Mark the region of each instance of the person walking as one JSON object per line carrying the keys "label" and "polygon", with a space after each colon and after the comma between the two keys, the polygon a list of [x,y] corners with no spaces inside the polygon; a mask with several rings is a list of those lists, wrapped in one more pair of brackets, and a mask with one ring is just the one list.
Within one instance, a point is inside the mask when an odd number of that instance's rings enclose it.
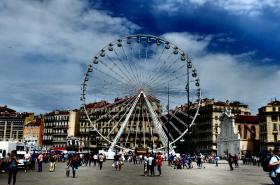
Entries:
{"label": "person walking", "polygon": [[199,154],[197,157],[197,166],[200,168],[202,168],[202,154]]}
{"label": "person walking", "polygon": [[228,161],[230,168],[231,172],[233,169],[233,165],[232,167],[233,161],[233,157],[229,152]]}
{"label": "person walking", "polygon": [[275,185],[280,185],[280,175],[279,177],[280,171],[280,151],[279,147],[275,147],[273,151],[273,155],[270,160],[269,163],[269,167],[272,169],[269,175],[274,184]]}
{"label": "person walking", "polygon": [[116,153],[114,157],[114,165],[116,172],[119,168],[119,155]]}
{"label": "person walking", "polygon": [[99,163],[99,167],[101,171],[102,169],[102,168],[104,160],[104,156],[101,152],[101,155],[100,153],[98,159]]}
{"label": "person walking", "polygon": [[235,154],[233,158],[236,169],[237,168],[239,167],[238,162],[238,156]]}
{"label": "person walking", "polygon": [[51,154],[49,159],[50,163],[50,167],[49,170],[50,172],[54,172],[55,171],[55,167],[56,163],[54,162],[56,162],[56,158],[54,154]]}
{"label": "person walking", "polygon": [[215,158],[216,167],[218,167],[218,165],[219,157],[217,155]]}
{"label": "person walking", "polygon": [[95,167],[98,160],[98,158],[97,154],[94,154],[93,158],[94,166]]}
{"label": "person walking", "polygon": [[148,161],[148,170],[150,174],[150,176],[154,176],[154,169],[155,161],[154,163],[155,160],[153,156],[151,155],[153,154],[149,154]]}
{"label": "person walking", "polygon": [[157,169],[159,173],[159,176],[162,176],[162,170],[161,170],[163,162],[163,157],[160,152],[159,152],[156,157],[156,161]]}
{"label": "person walking", "polygon": [[40,153],[37,159],[38,167],[38,172],[42,172],[42,166],[43,160],[44,158],[42,153]]}
{"label": "person walking", "polygon": [[17,171],[19,161],[17,159],[17,151],[15,150],[14,149],[11,153],[11,154],[8,160],[9,169],[8,184],[9,185],[10,185],[12,177],[13,177],[13,185],[15,185],[16,181]]}
{"label": "person walking", "polygon": [[144,156],[144,176],[147,176],[148,174],[148,158],[145,154]]}
{"label": "person walking", "polygon": [[119,154],[119,170],[120,172],[124,164],[124,159],[122,154]]}
{"label": "person walking", "polygon": [[27,149],[26,152],[24,155],[24,167],[26,173],[29,168],[31,163],[31,155]]}
{"label": "person walking", "polygon": [[72,169],[72,174],[74,179],[76,176],[76,169],[77,171],[79,164],[78,166],[79,161],[78,157],[75,153],[70,159],[70,165]]}

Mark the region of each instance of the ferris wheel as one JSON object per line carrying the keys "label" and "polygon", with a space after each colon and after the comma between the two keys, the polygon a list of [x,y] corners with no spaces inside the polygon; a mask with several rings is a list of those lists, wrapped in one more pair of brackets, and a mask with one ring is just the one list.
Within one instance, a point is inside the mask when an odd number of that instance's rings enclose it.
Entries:
{"label": "ferris wheel", "polygon": [[163,38],[150,35],[131,35],[115,40],[107,45],[97,53],[89,64],[83,79],[81,90],[81,96],[82,106],[92,129],[99,134],[102,139],[110,145],[109,150],[113,151],[116,147],[128,150],[132,150],[138,147],[163,149],[170,148],[188,132],[197,117],[200,105],[201,95],[200,81],[197,72],[192,62],[190,57],[174,44]]}

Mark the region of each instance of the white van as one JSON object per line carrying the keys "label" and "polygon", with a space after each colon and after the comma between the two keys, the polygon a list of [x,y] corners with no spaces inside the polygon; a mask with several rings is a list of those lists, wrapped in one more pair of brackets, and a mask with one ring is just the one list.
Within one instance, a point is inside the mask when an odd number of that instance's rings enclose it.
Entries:
{"label": "white van", "polygon": [[18,160],[19,162],[18,167],[21,168],[25,167],[24,166],[24,161],[25,163],[24,156],[26,153],[27,147],[22,143],[19,144],[18,143],[16,147]]}

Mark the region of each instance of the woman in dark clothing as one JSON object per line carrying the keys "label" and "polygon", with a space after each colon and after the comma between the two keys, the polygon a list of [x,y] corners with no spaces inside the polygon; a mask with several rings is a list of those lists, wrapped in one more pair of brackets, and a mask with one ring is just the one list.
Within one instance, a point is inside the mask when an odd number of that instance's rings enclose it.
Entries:
{"label": "woman in dark clothing", "polygon": [[12,177],[13,175],[13,185],[15,185],[16,181],[17,170],[18,164],[19,163],[17,159],[17,154],[16,150],[13,150],[11,153],[10,157],[8,161],[9,169],[8,184],[9,185],[10,185]]}

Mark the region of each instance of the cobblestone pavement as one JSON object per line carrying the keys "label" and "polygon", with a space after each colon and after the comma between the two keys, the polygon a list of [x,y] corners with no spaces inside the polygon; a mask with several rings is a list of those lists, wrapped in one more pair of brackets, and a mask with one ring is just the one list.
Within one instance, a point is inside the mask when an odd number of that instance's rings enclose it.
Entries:
{"label": "cobblestone pavement", "polygon": [[[205,168],[199,170],[194,164],[194,168],[190,170],[186,169],[177,170],[164,164],[163,169],[163,176],[147,177],[143,176],[143,166],[126,163],[122,171],[114,171],[112,165],[112,161],[106,161],[102,170],[100,170],[96,167],[80,167],[77,173],[77,178],[67,177],[65,175],[65,163],[60,163],[58,164],[55,172],[47,172],[48,164],[44,164],[44,170],[41,174],[35,171],[30,171],[26,173],[19,171],[16,185],[73,185],[145,185],[155,184],[160,185],[206,185],[210,184],[217,185],[268,185],[272,184],[268,176],[260,167],[239,165],[241,166],[230,172],[228,165],[225,163],[216,167],[212,164],[205,164]],[[7,174],[0,174],[0,185],[7,185]],[[158,171],[155,169],[156,175]]]}

